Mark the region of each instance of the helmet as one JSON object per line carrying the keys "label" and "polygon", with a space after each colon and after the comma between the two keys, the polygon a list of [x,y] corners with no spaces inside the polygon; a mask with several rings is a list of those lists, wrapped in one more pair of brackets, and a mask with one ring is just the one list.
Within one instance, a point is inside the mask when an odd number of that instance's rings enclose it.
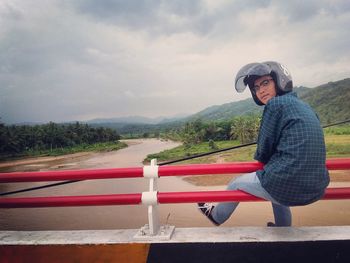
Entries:
{"label": "helmet", "polygon": [[254,91],[253,92],[254,81],[259,78],[266,75],[271,75],[275,83],[276,87],[276,91],[277,95],[282,95],[289,92],[293,89],[292,77],[288,69],[283,65],[277,62],[271,61],[260,63],[251,63],[246,65],[240,69],[236,76],[235,81],[235,89],[239,92],[243,92],[247,86],[249,87],[253,98],[257,105],[264,105],[257,97]]}

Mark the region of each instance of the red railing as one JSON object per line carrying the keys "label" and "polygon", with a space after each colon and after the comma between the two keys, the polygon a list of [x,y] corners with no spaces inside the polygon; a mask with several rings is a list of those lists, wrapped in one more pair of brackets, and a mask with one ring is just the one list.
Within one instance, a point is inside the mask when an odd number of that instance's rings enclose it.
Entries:
{"label": "red railing", "polygon": [[[143,177],[143,167],[136,167],[132,168],[120,168],[106,169],[84,170],[70,170],[58,171],[36,172],[24,172],[0,173],[0,183],[27,182],[52,181],[77,180],[105,179],[120,178],[132,178]],[[234,163],[212,164],[177,165],[175,166],[159,166],[158,173],[159,177],[168,176],[182,176],[197,175],[220,174],[249,173],[263,168],[263,164],[258,162],[236,162]],[[350,170],[350,158],[343,158],[341,159],[331,159],[326,161],[326,165],[329,170]]]}
{"label": "red railing", "polygon": [[[142,203],[142,193],[136,193],[134,194],[122,194],[102,195],[80,196],[39,197],[19,198],[0,198],[0,208],[23,208],[46,207],[58,207],[81,206],[97,206],[120,205],[137,205]],[[208,202],[222,202],[237,201],[241,202],[264,201],[265,200],[239,190],[235,191],[211,191],[189,192],[160,192],[157,194],[158,202],[160,204],[189,203]],[[350,188],[328,188],[322,200],[350,199]]]}
{"label": "red railing", "polygon": [[[0,208],[48,207],[69,206],[91,206],[114,205],[133,205],[142,203],[142,193],[136,193],[134,194],[124,194],[102,195],[79,196],[40,197],[0,198]],[[34,172],[14,173],[0,173],[0,183],[21,182],[50,181],[65,180],[81,180],[96,179],[144,177],[144,170],[141,166],[136,168],[123,168],[90,170],[68,171]],[[252,172],[262,168],[262,164],[257,162],[241,162],[239,163],[213,164],[187,165],[175,166],[161,166],[157,167],[158,176],[200,175],[209,174],[220,174],[243,173]],[[201,191],[199,192],[158,192],[156,197],[159,204],[172,203],[215,202],[240,201],[265,201],[242,191]],[[334,199],[350,199],[350,187],[346,188],[328,188],[323,199],[327,200]],[[330,170],[350,170],[350,157],[343,159],[333,159],[327,160],[327,168]]]}

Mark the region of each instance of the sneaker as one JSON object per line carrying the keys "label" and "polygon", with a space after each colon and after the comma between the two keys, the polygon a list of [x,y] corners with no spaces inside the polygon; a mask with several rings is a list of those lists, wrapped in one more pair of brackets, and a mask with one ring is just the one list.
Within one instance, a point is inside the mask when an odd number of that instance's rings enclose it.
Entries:
{"label": "sneaker", "polygon": [[219,226],[220,224],[214,220],[214,219],[211,214],[212,210],[215,207],[211,204],[207,203],[198,203],[198,207],[201,213],[205,215],[214,225]]}
{"label": "sneaker", "polygon": [[267,225],[267,227],[276,227],[275,223],[271,222],[268,222]]}

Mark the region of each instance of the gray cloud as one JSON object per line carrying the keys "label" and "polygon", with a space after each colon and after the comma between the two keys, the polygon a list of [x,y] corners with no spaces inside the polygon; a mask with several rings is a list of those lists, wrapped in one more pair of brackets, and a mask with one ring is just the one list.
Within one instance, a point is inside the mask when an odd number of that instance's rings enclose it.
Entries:
{"label": "gray cloud", "polygon": [[202,1],[161,1],[157,0],[125,1],[114,1],[110,0],[106,1],[105,0],[103,6],[99,1],[91,0],[83,1],[68,2],[77,12],[88,16],[97,21],[128,29],[129,30],[136,30],[145,31],[151,34],[161,35],[164,34],[170,34],[202,28],[200,25],[192,21],[197,21],[204,11]]}
{"label": "gray cloud", "polygon": [[262,7],[267,7],[271,0],[240,0],[232,2],[230,1],[222,2],[218,5],[212,4],[216,1],[188,1],[166,0],[133,0],[129,1],[117,0],[116,1],[110,0],[104,1],[103,6],[99,1],[93,0],[82,0],[80,1],[68,2],[76,10],[81,13],[89,16],[99,21],[134,30],[143,30],[153,34],[174,34],[182,32],[191,32],[205,35],[211,32],[221,20],[234,20],[236,15],[243,10],[252,10]]}
{"label": "gray cloud", "polygon": [[314,86],[350,76],[349,36],[350,8],[349,1],[275,1],[242,0],[232,1],[157,1],[153,0],[137,1],[39,1],[11,1],[0,2],[0,116],[5,122],[83,120],[99,117],[112,117],[134,115],[154,116],[196,112],[214,104],[220,104],[248,97],[248,93],[238,95],[234,93],[232,84],[235,72],[244,64],[254,61],[279,60],[290,68],[296,85]]}
{"label": "gray cloud", "polygon": [[155,23],[157,14],[156,13],[161,2],[153,0],[141,1],[125,1],[119,0],[115,1],[111,0],[104,1],[102,5],[100,1],[90,0],[85,1],[78,1],[70,3],[75,6],[77,10],[84,14],[87,14],[99,20],[110,23],[118,24],[132,28],[141,27],[145,25],[145,23],[150,24]]}

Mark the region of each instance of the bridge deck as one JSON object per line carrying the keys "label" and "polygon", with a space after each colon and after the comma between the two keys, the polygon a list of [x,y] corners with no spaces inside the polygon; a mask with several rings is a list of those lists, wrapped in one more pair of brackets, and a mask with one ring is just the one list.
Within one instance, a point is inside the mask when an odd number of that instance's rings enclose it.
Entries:
{"label": "bridge deck", "polygon": [[103,230],[86,230],[64,231],[0,231],[0,245],[32,245],[65,244],[107,244],[130,243],[190,243],[197,242],[201,243],[206,242],[290,242],[313,241],[338,240],[350,240],[350,226],[330,226],[326,227],[233,227],[226,227],[176,228],[170,240],[135,240],[134,237],[139,229]]}
{"label": "bridge deck", "polygon": [[101,262],[126,262],[130,263],[137,262],[196,262],[200,263],[207,262],[285,262],[350,262],[350,226],[332,226],[328,227],[288,227],[284,228],[250,227],[241,227],[229,228],[225,227],[207,228],[176,228],[170,240],[135,240],[134,236],[138,233],[138,229],[114,230],[51,231],[0,231],[0,262]]}

